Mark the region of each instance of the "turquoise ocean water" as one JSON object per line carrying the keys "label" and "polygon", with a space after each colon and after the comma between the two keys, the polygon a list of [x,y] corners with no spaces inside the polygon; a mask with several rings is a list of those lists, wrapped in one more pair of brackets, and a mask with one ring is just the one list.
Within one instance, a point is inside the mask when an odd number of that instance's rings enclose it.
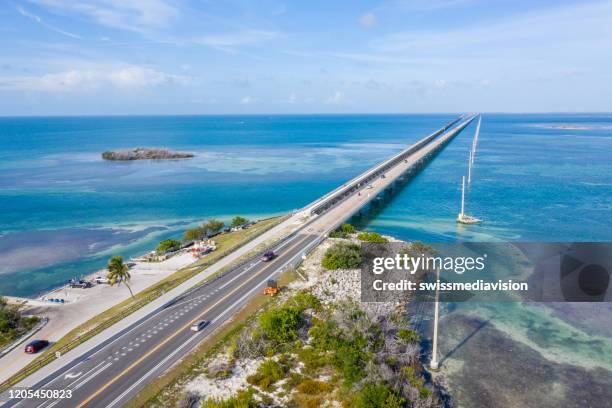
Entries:
{"label": "turquoise ocean water", "polygon": [[[213,216],[226,219],[237,214],[254,218],[280,214],[305,205],[379,161],[441,126],[455,115],[186,116],[148,117],[0,118],[0,295],[34,295],[72,278],[103,267],[111,253],[132,256],[152,249],[161,238],[179,235],[189,225]],[[469,127],[437,156],[428,167],[383,204],[353,221],[360,226],[402,238],[429,241],[479,240],[568,241],[608,241],[612,239],[612,114],[520,115],[485,114],[474,169],[474,180],[467,197],[467,211],[487,221],[481,225],[462,229],[454,221],[459,208],[461,174],[465,173],[474,124]],[[162,147],[196,153],[196,158],[183,161],[112,163],[101,160],[103,150],[137,147]]]}

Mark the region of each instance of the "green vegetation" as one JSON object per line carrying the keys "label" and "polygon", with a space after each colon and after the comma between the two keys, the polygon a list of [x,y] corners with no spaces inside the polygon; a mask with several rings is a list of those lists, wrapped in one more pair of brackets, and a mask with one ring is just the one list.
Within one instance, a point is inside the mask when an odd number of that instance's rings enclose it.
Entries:
{"label": "green vegetation", "polygon": [[384,237],[380,234],[375,232],[362,232],[357,235],[357,239],[361,241],[373,243],[387,243],[388,239]]}
{"label": "green vegetation", "polygon": [[255,385],[264,390],[268,390],[274,383],[284,378],[288,371],[289,368],[271,359],[266,359],[259,367],[256,373],[247,377],[247,382],[250,384]]}
{"label": "green vegetation", "polygon": [[399,338],[405,342],[406,343],[419,343],[420,341],[420,337],[414,330],[406,328],[404,328],[399,330],[397,334]]}
{"label": "green vegetation", "polygon": [[4,347],[21,336],[26,333],[38,323],[39,319],[38,317],[23,317],[18,307],[12,305],[8,305],[4,298],[0,297],[0,347]]}
{"label": "green vegetation", "polygon": [[201,406],[201,408],[255,408],[259,406],[253,399],[251,392],[238,392],[237,395],[227,399],[220,399],[210,398],[205,401]]}
{"label": "green vegetation", "polygon": [[259,324],[263,332],[267,338],[281,344],[293,341],[297,339],[297,333],[300,323],[300,313],[299,309],[292,307],[281,307],[281,308],[269,310],[260,316],[259,320]]}
{"label": "green vegetation", "polygon": [[343,224],[337,229],[329,233],[329,237],[332,238],[347,238],[352,234],[356,233],[356,229],[350,224],[344,223],[346,224]]}
{"label": "green vegetation", "polygon": [[420,241],[415,241],[411,243],[410,247],[410,251],[418,256],[422,254],[435,255],[436,253],[435,249],[431,246],[427,245]]}
{"label": "green vegetation", "polygon": [[329,270],[346,269],[354,269],[360,266],[362,259],[362,249],[359,245],[351,243],[339,242],[328,249],[324,255],[321,263],[323,267]]}
{"label": "green vegetation", "polygon": [[240,216],[236,216],[232,219],[231,226],[231,227],[235,227],[243,225],[247,223],[248,221],[249,220],[245,218]]}
{"label": "green vegetation", "polygon": [[167,239],[165,240],[161,240],[156,249],[157,254],[163,254],[176,251],[181,248],[181,242],[177,240],[171,239]]}
{"label": "green vegetation", "polygon": [[203,239],[210,235],[213,235],[218,233],[223,229],[225,225],[222,221],[215,219],[210,219],[201,226],[186,230],[182,238],[183,242],[186,242]]}
{"label": "green vegetation", "polygon": [[123,258],[120,256],[113,256],[110,260],[108,264],[108,273],[107,277],[111,286],[118,284],[124,283],[128,289],[132,298],[134,298],[134,295],[130,286],[129,287],[129,282],[131,278],[131,275],[129,271],[129,267],[123,262]]}
{"label": "green vegetation", "polygon": [[225,225],[222,221],[215,219],[210,219],[204,225],[204,226],[211,234],[215,234],[219,232],[223,229]]}
{"label": "green vegetation", "polygon": [[433,397],[433,392],[429,388],[425,387],[425,380],[417,373],[413,367],[403,367],[400,371],[402,379],[406,381],[413,386],[418,390],[420,399],[427,399]]}
{"label": "green vegetation", "polygon": [[356,408],[399,408],[406,407],[406,400],[402,397],[398,395],[388,386],[384,384],[366,384],[359,392],[351,405]]}
{"label": "green vegetation", "polygon": [[302,393],[312,395],[323,394],[331,391],[333,387],[329,384],[325,382],[317,380],[311,379],[305,379],[297,385],[297,390]]}

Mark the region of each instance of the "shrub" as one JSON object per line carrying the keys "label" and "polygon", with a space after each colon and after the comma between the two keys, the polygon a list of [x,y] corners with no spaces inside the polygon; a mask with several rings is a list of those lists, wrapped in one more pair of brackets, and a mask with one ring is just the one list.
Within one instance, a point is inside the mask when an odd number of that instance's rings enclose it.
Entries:
{"label": "shrub", "polygon": [[251,392],[238,392],[237,395],[227,399],[222,399],[210,398],[205,401],[201,406],[201,408],[255,408],[259,406],[254,400]]}
{"label": "shrub", "polygon": [[304,379],[297,387],[298,391],[305,394],[314,395],[326,393],[332,390],[332,386],[325,382],[317,380],[311,379]]}
{"label": "shrub", "polygon": [[397,332],[397,336],[401,339],[406,343],[419,343],[420,341],[420,337],[414,330],[410,329],[401,329]]}
{"label": "shrub", "polygon": [[425,386],[425,379],[418,375],[414,368],[410,367],[403,367],[400,371],[401,377],[413,386],[416,387],[419,393],[419,397],[422,399],[427,399],[433,395],[432,391]]}
{"label": "shrub", "polygon": [[355,233],[356,231],[354,227],[350,224],[344,223],[346,224],[343,224],[337,229],[329,233],[329,237],[334,238],[346,238],[351,234]]}
{"label": "shrub", "polygon": [[190,229],[186,230],[182,238],[183,242],[187,242],[191,241],[198,240],[205,238],[207,234],[207,229],[203,227],[197,227]]}
{"label": "shrub", "polygon": [[13,305],[8,305],[4,298],[0,297],[0,346],[7,344],[14,340],[24,333],[28,331],[38,323],[39,319],[38,317],[22,317],[21,313],[18,307]]}
{"label": "shrub", "polygon": [[392,391],[389,387],[383,384],[365,384],[356,396],[353,406],[357,408],[400,408],[406,406],[406,400]]}
{"label": "shrub", "polygon": [[420,241],[413,241],[410,246],[410,250],[417,254],[418,255],[424,254],[435,255],[436,253],[435,249],[431,246],[427,245]]}
{"label": "shrub", "polygon": [[351,384],[362,379],[365,375],[364,367],[367,360],[367,354],[362,351],[360,347],[350,342],[344,341],[342,345],[337,349],[332,360],[335,368],[339,370],[344,378],[346,384]]}
{"label": "shrub", "polygon": [[296,340],[298,336],[297,330],[298,331],[300,324],[300,312],[296,308],[288,307],[281,307],[283,308],[274,309],[267,311],[260,316],[259,321],[259,325],[267,338],[281,344]]}
{"label": "shrub", "polygon": [[249,221],[245,218],[240,216],[236,216],[232,219],[231,226],[234,227],[235,227],[243,225],[247,223]]}
{"label": "shrub", "polygon": [[362,250],[359,245],[350,243],[336,243],[327,250],[322,260],[322,266],[328,270],[345,269],[354,269],[360,266],[362,259]]}
{"label": "shrub", "polygon": [[361,241],[375,243],[387,243],[388,239],[384,237],[380,234],[375,232],[363,232],[359,234],[358,233],[357,238]]}
{"label": "shrub", "polygon": [[156,249],[157,253],[161,254],[178,250],[181,247],[181,243],[177,240],[171,239],[161,240]]}
{"label": "shrub", "polygon": [[225,225],[222,221],[215,219],[209,219],[203,226],[206,230],[212,234],[215,234],[219,232],[223,229]]}
{"label": "shrub", "polygon": [[306,309],[313,309],[316,311],[320,310],[321,306],[320,301],[317,297],[310,293],[306,292],[300,292],[293,297],[290,302],[299,310],[302,311]]}
{"label": "shrub", "polygon": [[269,388],[274,383],[284,378],[288,370],[286,366],[284,366],[273,360],[267,359],[259,367],[256,373],[247,377],[247,382],[250,384],[255,385],[265,390]]}
{"label": "shrub", "polygon": [[304,372],[308,374],[314,375],[318,369],[327,365],[328,360],[324,354],[320,353],[314,349],[310,347],[306,347],[298,352],[298,357],[300,361],[304,364]]}
{"label": "shrub", "polygon": [[346,234],[352,234],[356,232],[355,228],[350,224],[346,223],[345,223],[341,225],[340,230],[341,231]]}

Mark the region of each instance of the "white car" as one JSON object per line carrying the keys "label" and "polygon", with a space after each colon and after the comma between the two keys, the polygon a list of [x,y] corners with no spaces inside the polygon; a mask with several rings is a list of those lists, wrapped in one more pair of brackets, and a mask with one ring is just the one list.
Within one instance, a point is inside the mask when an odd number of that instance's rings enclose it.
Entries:
{"label": "white car", "polygon": [[191,331],[199,332],[200,331],[208,324],[208,322],[204,320],[202,320],[193,324],[190,328]]}
{"label": "white car", "polygon": [[99,284],[109,284],[109,279],[105,277],[96,277],[95,280],[96,283]]}

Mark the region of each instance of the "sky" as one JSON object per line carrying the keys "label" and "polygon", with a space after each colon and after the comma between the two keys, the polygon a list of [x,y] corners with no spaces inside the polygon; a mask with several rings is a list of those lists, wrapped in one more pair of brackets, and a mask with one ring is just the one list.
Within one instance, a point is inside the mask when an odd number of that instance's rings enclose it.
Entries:
{"label": "sky", "polygon": [[482,112],[612,112],[612,1],[516,0],[463,0],[303,1],[263,0],[254,1],[180,0],[3,0],[0,4],[0,116],[25,115],[182,114],[252,114]]}

